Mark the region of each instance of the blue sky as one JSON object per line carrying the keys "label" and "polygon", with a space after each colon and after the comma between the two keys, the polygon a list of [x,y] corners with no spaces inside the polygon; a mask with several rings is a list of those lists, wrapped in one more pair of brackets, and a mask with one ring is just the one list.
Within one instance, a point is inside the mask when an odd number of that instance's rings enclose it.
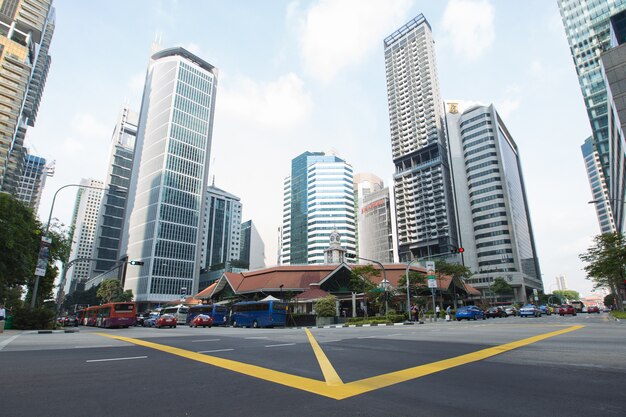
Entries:
{"label": "blue sky", "polygon": [[[56,175],[46,183],[39,216],[46,220],[54,191],[64,184],[79,182],[81,178],[104,179],[112,131],[120,108],[126,102],[138,110],[152,42],[158,34],[162,47],[183,46],[219,68],[219,76],[210,170],[216,185],[242,198],[245,220],[254,220],[265,242],[268,266],[276,263],[277,228],[282,219],[282,182],[289,173],[291,159],[305,151],[334,150],[353,165],[355,172],[372,172],[390,184],[392,169],[382,39],[422,12],[433,27],[442,99],[494,103],[519,146],[545,291],[555,290],[555,276],[565,274],[569,287],[587,294],[591,289],[578,258],[599,231],[593,207],[580,147],[591,132],[555,1],[459,0],[437,1],[385,0],[249,1],[56,0],[56,29],[51,48],[52,63],[36,125],[28,131],[27,144],[34,153],[56,161]],[[52,215],[69,225],[76,189],[61,190]]]}

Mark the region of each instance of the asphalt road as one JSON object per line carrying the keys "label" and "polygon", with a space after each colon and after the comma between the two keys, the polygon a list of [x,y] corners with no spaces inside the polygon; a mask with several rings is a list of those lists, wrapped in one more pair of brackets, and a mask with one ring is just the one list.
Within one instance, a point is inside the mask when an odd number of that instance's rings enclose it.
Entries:
{"label": "asphalt road", "polygon": [[193,329],[182,326],[172,329],[139,328],[107,330],[80,327],[80,333],[44,334],[9,332],[0,335],[0,415],[8,417],[29,416],[284,416],[571,416],[626,416],[624,389],[626,381],[626,324],[608,320],[606,315],[582,315],[573,317],[509,318],[471,322],[429,323],[422,325],[319,329],[240,329],[229,328]]}

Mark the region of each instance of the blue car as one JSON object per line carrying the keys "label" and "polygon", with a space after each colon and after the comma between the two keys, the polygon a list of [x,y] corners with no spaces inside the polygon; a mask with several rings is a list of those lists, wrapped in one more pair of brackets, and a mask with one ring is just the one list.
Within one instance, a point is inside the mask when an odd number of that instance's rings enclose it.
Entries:
{"label": "blue car", "polygon": [[485,320],[485,315],[484,311],[479,308],[475,306],[468,306],[464,307],[459,307],[456,311],[456,320],[459,321],[463,319],[472,320],[476,320],[480,318]]}
{"label": "blue car", "polygon": [[550,309],[547,305],[541,305],[537,308],[541,311],[542,315],[548,315],[548,316],[552,314],[552,313]]}

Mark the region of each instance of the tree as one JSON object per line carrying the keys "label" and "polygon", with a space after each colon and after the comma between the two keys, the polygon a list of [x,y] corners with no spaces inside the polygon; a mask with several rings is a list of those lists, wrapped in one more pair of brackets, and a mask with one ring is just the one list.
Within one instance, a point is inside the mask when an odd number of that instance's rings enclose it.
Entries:
{"label": "tree", "polygon": [[584,253],[579,255],[580,259],[588,264],[583,268],[587,274],[587,278],[591,280],[594,284],[594,289],[599,288],[608,288],[614,296],[617,301],[618,308],[624,312],[624,306],[622,297],[620,293],[619,288],[626,278],[626,237],[620,233],[617,232],[598,235],[594,238],[594,244]]}
{"label": "tree", "polygon": [[579,292],[572,290],[557,290],[553,291],[553,294],[558,296],[559,297],[563,300],[567,299],[568,300],[579,300],[580,296]]}
{"label": "tree", "polygon": [[314,308],[317,316],[324,317],[332,317],[336,316],[336,297],[332,295],[329,295],[316,301]]}
{"label": "tree", "polygon": [[609,307],[609,308],[615,305],[615,298],[613,294],[607,294],[609,295],[605,296],[603,301],[605,306],[605,307]]}
{"label": "tree", "polygon": [[[414,271],[409,271],[410,285],[410,293],[416,295],[422,293],[430,292],[426,285],[426,274]],[[398,291],[402,293],[406,293],[406,275],[401,275],[398,280]]]}
{"label": "tree", "polygon": [[100,300],[97,296],[97,291],[99,288],[99,284],[98,286],[94,286],[87,290],[82,291],[80,290],[75,291],[65,297],[62,307],[68,311],[72,311],[73,307],[78,304],[91,306],[100,304]]}
{"label": "tree", "polygon": [[124,290],[120,282],[116,279],[109,279],[101,283],[98,289],[96,294],[103,304],[111,302],[123,302],[132,301],[133,295],[132,290]]}
{"label": "tree", "polygon": [[465,288],[464,286],[465,282],[464,280],[472,276],[471,270],[467,267],[461,264],[448,263],[443,260],[435,260],[435,267],[438,274],[443,275],[451,276],[452,280],[454,308],[457,309],[456,294],[456,288],[457,286]]}
{"label": "tree", "polygon": [[27,284],[34,273],[38,255],[40,235],[40,226],[31,209],[7,193],[0,193],[0,301],[5,301],[7,305],[11,307],[18,304],[21,297],[21,286]]}
{"label": "tree", "polygon": [[513,288],[508,282],[507,283],[503,277],[496,277],[494,280],[493,284],[491,284],[491,289],[495,294],[499,295],[512,294],[513,292]]}

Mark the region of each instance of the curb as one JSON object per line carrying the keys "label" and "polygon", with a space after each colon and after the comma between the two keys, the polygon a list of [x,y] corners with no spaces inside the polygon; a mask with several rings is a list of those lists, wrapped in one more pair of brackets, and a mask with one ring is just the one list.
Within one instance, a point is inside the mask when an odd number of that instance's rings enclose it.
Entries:
{"label": "curb", "polygon": [[422,322],[403,322],[401,323],[389,323],[357,324],[350,325],[346,324],[338,325],[314,326],[301,326],[291,327],[292,329],[319,328],[319,329],[324,328],[328,329],[329,328],[354,328],[361,327],[396,326],[412,325],[425,324]]}
{"label": "curb", "polygon": [[77,333],[81,331],[78,329],[65,329],[63,330],[40,330],[36,331],[38,335],[39,334],[43,334],[62,333]]}

